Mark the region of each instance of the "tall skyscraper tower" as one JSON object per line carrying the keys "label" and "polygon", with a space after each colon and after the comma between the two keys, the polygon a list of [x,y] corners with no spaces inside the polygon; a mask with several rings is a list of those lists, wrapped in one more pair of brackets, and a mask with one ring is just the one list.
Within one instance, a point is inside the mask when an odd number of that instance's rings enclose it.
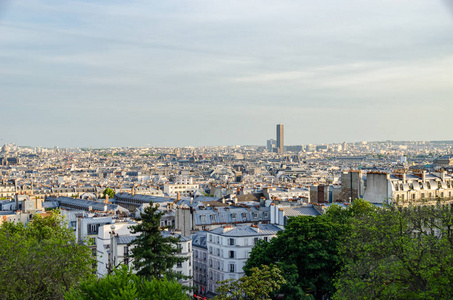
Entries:
{"label": "tall skyscraper tower", "polygon": [[281,124],[277,124],[276,128],[277,134],[277,153],[279,153],[280,154],[284,152],[284,134],[283,125]]}

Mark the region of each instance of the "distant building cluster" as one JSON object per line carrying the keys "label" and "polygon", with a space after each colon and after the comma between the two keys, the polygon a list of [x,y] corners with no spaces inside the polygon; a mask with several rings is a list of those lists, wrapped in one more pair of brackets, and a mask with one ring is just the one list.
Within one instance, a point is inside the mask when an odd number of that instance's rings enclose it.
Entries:
{"label": "distant building cluster", "polygon": [[[44,214],[51,209],[60,209],[78,241],[90,247],[97,262],[97,276],[101,277],[120,264],[131,265],[131,243],[136,237],[129,228],[138,222],[141,213],[150,205],[157,205],[162,215],[160,226],[165,229],[161,234],[181,237],[178,255],[186,257],[186,261],[173,267],[174,271],[189,277],[181,283],[194,287],[195,293],[208,297],[214,296],[220,280],[241,278],[244,274],[243,266],[257,240],[269,240],[282,230],[292,216],[320,216],[334,203],[345,208],[358,198],[362,198],[377,206],[393,203],[403,206],[453,202],[453,157],[450,142],[367,142],[285,146],[283,125],[276,126],[276,137],[267,141],[266,146],[194,147],[172,148],[168,147],[84,149],[69,149],[20,147],[10,144],[1,147],[2,158],[7,160],[0,165],[0,223],[8,221],[27,223],[37,214]],[[104,194],[107,187],[115,193],[114,198]]]}

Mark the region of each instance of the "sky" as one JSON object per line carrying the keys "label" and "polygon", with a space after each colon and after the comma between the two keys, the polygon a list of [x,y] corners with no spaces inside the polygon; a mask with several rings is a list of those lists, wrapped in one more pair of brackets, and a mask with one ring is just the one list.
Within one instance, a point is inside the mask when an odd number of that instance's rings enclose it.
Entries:
{"label": "sky", "polygon": [[276,123],[285,126],[285,144],[290,145],[386,140],[452,140],[451,119],[453,102],[453,0],[324,0],[320,1],[296,0],[164,0],[82,0],[0,0],[0,145],[6,142],[20,145],[52,147],[173,146],[264,145],[267,139],[276,138]]}

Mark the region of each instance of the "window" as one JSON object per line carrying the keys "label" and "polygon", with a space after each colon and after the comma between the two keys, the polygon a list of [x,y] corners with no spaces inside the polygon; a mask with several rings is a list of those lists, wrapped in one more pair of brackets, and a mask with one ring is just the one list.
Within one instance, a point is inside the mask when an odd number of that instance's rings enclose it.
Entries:
{"label": "window", "polygon": [[178,262],[177,265],[178,268],[181,268],[182,266],[182,262]]}
{"label": "window", "polygon": [[97,234],[98,233],[98,229],[100,225],[101,224],[89,224],[87,230],[89,235],[93,234]]}
{"label": "window", "polygon": [[205,217],[203,214],[201,217],[200,215],[201,221],[201,222],[205,222]]}
{"label": "window", "polygon": [[268,241],[268,237],[264,237],[264,241],[268,242],[266,241]]}
{"label": "window", "polygon": [[268,216],[268,212],[264,212],[264,217],[267,218]]}
{"label": "window", "polygon": [[217,221],[216,220],[216,215],[212,215],[211,217],[213,222]]}
{"label": "window", "polygon": [[234,264],[230,264],[229,267],[229,271],[230,273],[234,273],[235,271],[235,265]]}
{"label": "window", "polygon": [[209,253],[212,254],[212,247],[209,247]]}
{"label": "window", "polygon": [[192,261],[190,257],[188,260],[188,265],[191,266],[192,265],[191,261]]}
{"label": "window", "polygon": [[181,253],[182,251],[182,246],[183,245],[179,244],[177,246],[178,253]]}
{"label": "window", "polygon": [[421,193],[421,198],[424,199],[425,198],[425,194],[423,193]]}
{"label": "window", "polygon": [[235,252],[233,251],[229,251],[229,258],[235,258]]}
{"label": "window", "polygon": [[216,240],[217,242],[218,245],[220,243],[220,239],[218,235]]}
{"label": "window", "polygon": [[415,194],[412,194],[412,199],[415,200]]}
{"label": "window", "polygon": [[236,213],[232,213],[232,218],[235,219],[236,219]]}
{"label": "window", "polygon": [[235,239],[231,238],[229,240],[229,245],[235,245]]}
{"label": "window", "polygon": [[209,235],[209,241],[213,242],[212,241],[212,235]]}
{"label": "window", "polygon": [[217,248],[217,256],[220,256],[220,248]]}
{"label": "window", "polygon": [[257,241],[258,243],[258,238],[254,238],[254,243],[256,246]]}

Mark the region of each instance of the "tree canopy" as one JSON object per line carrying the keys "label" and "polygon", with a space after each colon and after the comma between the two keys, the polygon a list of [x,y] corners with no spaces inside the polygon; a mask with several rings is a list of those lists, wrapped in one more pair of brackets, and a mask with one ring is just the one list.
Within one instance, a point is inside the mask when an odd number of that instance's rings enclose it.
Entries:
{"label": "tree canopy", "polygon": [[309,294],[318,299],[333,296],[335,289],[333,282],[336,274],[341,268],[343,263],[339,251],[340,244],[349,233],[353,216],[365,214],[372,210],[372,205],[362,200],[356,200],[352,206],[346,209],[334,205],[328,209],[326,214],[317,217],[305,216],[293,217],[289,219],[284,231],[279,232],[276,237],[268,242],[264,241],[259,241],[252,250],[244,268],[245,272],[249,275],[252,268],[264,265],[276,264],[281,271],[287,283],[282,286],[280,292],[285,295],[285,299],[302,299]]}
{"label": "tree canopy", "polygon": [[38,214],[33,216],[33,220],[26,226],[21,223],[4,222],[0,228],[0,299],[61,299],[64,292],[77,283],[92,276],[92,261],[89,248],[76,242],[74,233],[66,225],[63,218],[58,211],[53,211],[50,216],[42,217]]}
{"label": "tree canopy", "polygon": [[71,291],[65,294],[65,300],[101,300],[105,299],[132,300],[138,299],[161,300],[189,300],[184,288],[180,284],[175,281],[170,281],[165,278],[158,279],[154,278],[150,280],[139,276],[129,271],[127,266],[123,265],[119,268],[114,270],[113,273],[98,280],[92,279],[81,282],[79,286],[71,289]]}
{"label": "tree canopy", "polygon": [[453,299],[453,288],[451,284],[453,277],[453,215],[452,206],[433,206],[400,208],[392,206],[385,209],[376,210],[372,214],[355,217],[352,230],[340,247],[341,254],[344,259],[344,266],[335,283],[337,290],[334,299]]}
{"label": "tree canopy", "polygon": [[109,199],[113,199],[115,197],[115,193],[113,189],[109,188],[106,188],[103,192],[103,198],[106,198],[106,195],[110,196],[109,197]]}
{"label": "tree canopy", "polygon": [[179,237],[163,235],[160,226],[160,220],[163,212],[158,212],[158,206],[151,202],[141,215],[141,223],[131,227],[131,233],[139,233],[138,237],[131,244],[135,246],[131,249],[133,258],[133,264],[138,275],[150,278],[159,278],[166,276],[170,279],[178,278],[176,279],[184,278],[183,275],[172,271],[172,267],[179,262],[183,262],[188,258],[177,256],[178,248]]}
{"label": "tree canopy", "polygon": [[253,300],[257,299],[268,300],[272,299],[272,296],[276,296],[282,285],[286,283],[286,282],[282,275],[281,271],[274,265],[270,266],[264,265],[259,268],[253,268],[250,270],[251,274],[244,276],[237,280],[229,279],[220,282],[221,286],[217,290],[218,297],[217,295],[213,300]]}

